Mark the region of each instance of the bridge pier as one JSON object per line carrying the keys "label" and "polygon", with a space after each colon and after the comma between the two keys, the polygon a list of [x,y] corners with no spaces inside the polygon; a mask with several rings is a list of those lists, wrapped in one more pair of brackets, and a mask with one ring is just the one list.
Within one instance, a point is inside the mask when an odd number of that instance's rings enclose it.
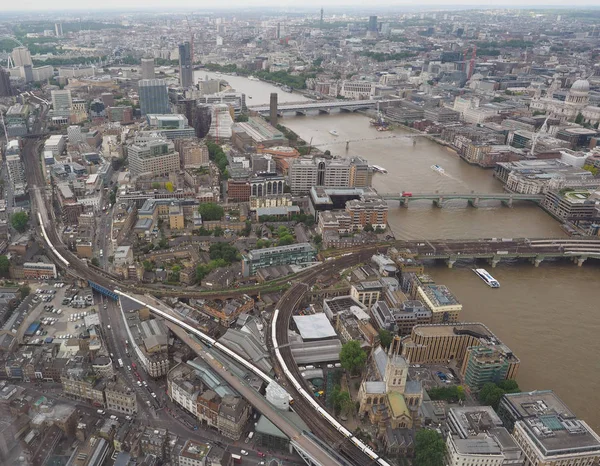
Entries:
{"label": "bridge pier", "polygon": [[577,264],[578,268],[579,266],[580,268],[587,259],[587,257],[583,256],[579,256],[581,257],[573,257],[573,262]]}
{"label": "bridge pier", "polygon": [[330,109],[320,108],[319,109],[319,114],[330,114],[331,112],[331,110]]}
{"label": "bridge pier", "polygon": [[488,264],[493,268],[495,268],[500,261],[500,258],[498,257],[492,257],[494,258],[487,259]]}
{"label": "bridge pier", "polygon": [[473,207],[477,208],[479,203],[479,198],[468,199],[468,204]]}
{"label": "bridge pier", "polygon": [[457,259],[450,258],[446,260],[446,263],[449,269],[452,269],[454,264],[455,264],[456,260]]}
{"label": "bridge pier", "polygon": [[439,197],[436,201],[434,198],[433,203],[436,207],[441,208],[444,199],[443,197]]}
{"label": "bridge pier", "polygon": [[408,207],[409,199],[409,198],[405,196],[401,196],[399,202],[400,207]]}
{"label": "bridge pier", "polygon": [[305,110],[296,110],[296,112],[295,112],[297,116],[306,116],[306,114],[307,114]]}
{"label": "bridge pier", "polygon": [[510,199],[506,200],[502,200],[501,203],[506,206],[510,208],[514,207],[513,206],[513,201],[512,196]]}
{"label": "bridge pier", "polygon": [[544,259],[545,258],[541,256],[537,256],[533,258],[531,258],[531,262],[535,267],[539,267],[539,266]]}

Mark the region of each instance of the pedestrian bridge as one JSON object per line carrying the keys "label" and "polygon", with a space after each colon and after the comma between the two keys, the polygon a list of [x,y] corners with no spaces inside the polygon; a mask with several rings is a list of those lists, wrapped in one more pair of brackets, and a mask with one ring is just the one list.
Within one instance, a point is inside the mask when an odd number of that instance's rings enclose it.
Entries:
{"label": "pedestrian bridge", "polygon": [[[279,114],[289,113],[304,114],[310,111],[316,111],[329,114],[333,110],[352,112],[376,107],[378,103],[384,104],[396,101],[390,98],[386,100],[354,100],[318,101],[299,103],[278,105],[277,110]],[[268,115],[270,111],[270,105],[247,107],[252,111],[257,112],[261,114]]]}
{"label": "pedestrian bridge", "polygon": [[468,204],[476,208],[481,201],[492,200],[500,201],[508,207],[512,207],[514,201],[528,201],[540,204],[545,195],[505,193],[478,193],[474,192],[464,193],[437,193],[384,193],[380,196],[386,200],[398,200],[401,206],[407,207],[409,202],[424,200],[432,201],[434,205],[441,207],[445,201],[454,200],[467,200]]}

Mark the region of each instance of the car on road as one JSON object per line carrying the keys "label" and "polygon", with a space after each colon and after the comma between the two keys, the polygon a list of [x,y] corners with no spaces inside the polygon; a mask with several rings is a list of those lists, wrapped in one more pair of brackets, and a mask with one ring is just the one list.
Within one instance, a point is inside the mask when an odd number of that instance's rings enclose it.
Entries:
{"label": "car on road", "polygon": [[142,387],[142,383],[139,381],[137,381],[137,385],[140,387]]}
{"label": "car on road", "polygon": [[259,451],[258,453],[257,451],[258,456],[260,457],[264,457],[267,455],[264,453]]}
{"label": "car on road", "polygon": [[245,450],[241,450],[240,453],[245,456],[249,455],[247,454],[249,453]]}

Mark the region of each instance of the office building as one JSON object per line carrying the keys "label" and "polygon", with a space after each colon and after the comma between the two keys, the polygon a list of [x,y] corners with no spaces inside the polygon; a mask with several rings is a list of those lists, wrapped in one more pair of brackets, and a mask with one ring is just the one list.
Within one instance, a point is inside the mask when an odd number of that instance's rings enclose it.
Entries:
{"label": "office building", "polygon": [[229,105],[225,104],[216,104],[211,106],[211,119],[210,128],[208,134],[218,142],[224,139],[230,139],[232,135],[232,127],[234,123]]}
{"label": "office building", "polygon": [[189,87],[193,85],[193,69],[192,62],[191,49],[190,42],[186,41],[178,46],[179,54],[179,65],[180,81],[180,85],[185,88]]}
{"label": "office building", "polygon": [[576,224],[582,221],[592,221],[598,219],[600,215],[596,207],[596,203],[600,200],[600,194],[596,189],[575,188],[568,190],[551,190],[546,193],[541,206],[554,216],[563,221],[567,221]]}
{"label": "office building", "polygon": [[387,228],[387,223],[389,206],[383,199],[368,199],[366,200],[351,200],[346,203],[346,211],[350,217],[352,231],[363,230],[366,225],[370,225],[374,228],[384,229]]}
{"label": "office building", "polygon": [[24,79],[26,83],[32,83],[34,80],[33,70],[33,66],[31,65],[24,65],[22,68],[22,76]]}
{"label": "office building", "polygon": [[209,155],[207,146],[201,141],[197,139],[176,139],[174,142],[176,151],[179,152],[181,168],[185,169],[190,168],[197,168],[209,165]]}
{"label": "office building", "polygon": [[577,418],[554,392],[550,390],[519,393],[505,394],[501,400],[498,410],[498,414],[508,429],[512,431],[512,436],[523,451],[525,456],[524,466],[580,466],[597,464],[600,457],[600,438],[590,427],[586,422]]}
{"label": "office building", "polygon": [[353,284],[350,289],[350,296],[370,309],[376,302],[380,300],[380,297],[383,290],[383,286],[380,281],[375,280],[373,281],[365,281]]}
{"label": "office building", "polygon": [[0,66],[0,97],[12,96],[13,92],[12,87],[10,81],[10,75],[7,70]]}
{"label": "office building", "polygon": [[63,30],[62,23],[55,23],[55,33],[56,37],[62,37],[63,35]]}
{"label": "office building", "polygon": [[155,67],[154,58],[141,58],[141,78],[145,80],[150,79],[155,79]]}
{"label": "office building", "polygon": [[14,191],[26,183],[25,172],[24,168],[23,163],[19,154],[8,155],[8,153],[5,158],[9,179],[13,190]]}
{"label": "office building", "polygon": [[113,107],[107,107],[107,117],[110,122],[119,122],[125,124],[132,123],[133,119],[133,110],[131,106],[117,106]]}
{"label": "office building", "polygon": [[[289,183],[292,194],[302,194],[310,192],[313,187],[338,188],[361,187],[369,187],[372,179],[372,171],[367,165],[365,168],[365,161],[357,156],[352,158],[334,159],[329,160],[320,158],[309,159],[307,158],[300,158],[292,160],[289,166]],[[358,191],[348,199],[356,199],[360,197]],[[320,210],[329,210],[330,208]]]}
{"label": "office building", "polygon": [[468,375],[470,380],[484,379],[487,375],[484,359],[474,360],[482,354],[473,349],[479,347],[487,347],[494,351],[495,356],[506,361],[506,370],[496,372],[487,381],[497,381],[507,379],[515,379],[520,365],[520,361],[507,346],[502,343],[486,326],[480,323],[458,323],[456,324],[443,324],[417,325],[413,327],[411,335],[402,339],[402,354],[413,364],[446,364],[450,361],[456,361],[456,365],[460,368],[461,378],[466,379],[467,368],[471,365],[472,374]]}
{"label": "office building", "polygon": [[138,84],[139,91],[140,107],[142,115],[153,114],[166,114],[171,113],[166,83],[163,79],[141,79]]}
{"label": "office building", "polygon": [[316,255],[316,249],[309,243],[301,243],[284,246],[252,250],[243,256],[242,263],[242,271],[244,276],[251,276],[256,274],[257,270],[262,268],[280,265],[305,264],[315,261]]}
{"label": "office building", "polygon": [[470,388],[472,392],[476,392],[482,388],[486,383],[515,378],[519,365],[519,359],[514,355],[510,349],[501,343],[486,342],[486,344],[479,346],[475,346],[468,348],[462,366],[461,371],[465,384]]}
{"label": "office building", "polygon": [[130,169],[132,176],[138,176],[142,174],[163,175],[179,171],[180,167],[179,155],[174,149],[174,143],[165,139],[155,139],[147,142],[131,144],[128,148],[128,157]]}
{"label": "office building", "polygon": [[26,65],[33,65],[30,53],[27,48],[23,46],[20,46],[13,49],[12,54],[12,59],[15,67],[22,67]]}
{"label": "office building", "polygon": [[73,103],[71,91],[67,89],[68,90],[52,90],[51,93],[53,110],[55,116],[70,116],[70,114]]}
{"label": "office building", "polygon": [[206,458],[207,458],[211,448],[210,444],[203,443],[190,439],[188,439],[178,453],[178,462],[174,464],[181,466],[206,466]]}
{"label": "office building", "polygon": [[105,389],[106,408],[112,411],[120,412],[120,413],[128,415],[134,415],[137,411],[136,392],[122,382],[123,381],[118,380],[113,382],[107,382]]}
{"label": "office building", "polygon": [[368,29],[368,31],[373,32],[377,32],[378,26],[377,16],[369,16]]}
{"label": "office building", "polygon": [[447,416],[449,431],[446,440],[447,445],[446,462],[447,466],[522,466],[524,459],[522,450],[504,427],[499,417],[490,406],[464,406],[450,408]]}
{"label": "office building", "polygon": [[432,312],[432,324],[441,323],[457,322],[462,306],[455,297],[445,285],[427,284],[423,284],[417,288],[417,299],[423,302],[428,309]]}

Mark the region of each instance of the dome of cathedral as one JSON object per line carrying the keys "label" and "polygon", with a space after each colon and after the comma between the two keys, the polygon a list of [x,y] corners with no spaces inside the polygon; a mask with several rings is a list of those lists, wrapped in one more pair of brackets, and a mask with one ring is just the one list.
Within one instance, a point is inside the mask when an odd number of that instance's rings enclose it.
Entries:
{"label": "dome of cathedral", "polygon": [[585,92],[585,93],[589,92],[590,86],[588,81],[584,79],[580,79],[576,81],[575,81],[571,87],[570,91]]}

